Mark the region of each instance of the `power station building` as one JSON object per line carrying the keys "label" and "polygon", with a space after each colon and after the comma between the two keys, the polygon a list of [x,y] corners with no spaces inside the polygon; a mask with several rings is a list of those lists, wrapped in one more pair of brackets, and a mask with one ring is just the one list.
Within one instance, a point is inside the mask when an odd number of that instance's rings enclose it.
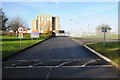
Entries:
{"label": "power station building", "polygon": [[59,23],[59,17],[55,16],[46,16],[42,15],[44,16],[36,16],[36,19],[34,20],[32,20],[32,30],[38,30],[40,34],[41,33],[48,33],[46,32],[51,31],[55,33],[58,33],[59,31],[60,24]]}

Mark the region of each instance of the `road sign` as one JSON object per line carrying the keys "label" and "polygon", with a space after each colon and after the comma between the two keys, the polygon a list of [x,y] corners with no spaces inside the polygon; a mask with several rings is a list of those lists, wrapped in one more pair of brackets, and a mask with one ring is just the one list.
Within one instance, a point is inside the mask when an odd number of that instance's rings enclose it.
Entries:
{"label": "road sign", "polygon": [[102,32],[107,32],[107,29],[104,27],[102,27]]}
{"label": "road sign", "polygon": [[24,31],[25,30],[21,27],[19,27],[18,30],[19,33],[23,33]]}
{"label": "road sign", "polygon": [[24,29],[21,27],[19,27],[18,30],[19,34],[18,38],[20,38],[20,49],[22,49],[22,41]]}
{"label": "road sign", "polygon": [[34,30],[30,33],[31,37],[32,38],[39,38],[39,31],[38,30]]}

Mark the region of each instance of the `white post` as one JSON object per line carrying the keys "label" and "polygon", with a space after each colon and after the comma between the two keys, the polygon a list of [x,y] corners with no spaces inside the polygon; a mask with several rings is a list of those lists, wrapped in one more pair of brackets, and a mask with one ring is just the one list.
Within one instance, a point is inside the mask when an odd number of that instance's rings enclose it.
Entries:
{"label": "white post", "polygon": [[22,45],[21,38],[20,39],[20,49],[22,49]]}

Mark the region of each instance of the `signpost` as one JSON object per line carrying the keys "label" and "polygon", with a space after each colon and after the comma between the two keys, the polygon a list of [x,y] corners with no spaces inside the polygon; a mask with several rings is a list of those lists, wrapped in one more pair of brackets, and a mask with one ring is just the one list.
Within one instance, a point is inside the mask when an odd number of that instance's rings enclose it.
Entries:
{"label": "signpost", "polygon": [[38,30],[34,30],[30,33],[31,37],[32,38],[39,38],[39,31]]}
{"label": "signpost", "polygon": [[21,27],[19,27],[18,30],[19,34],[18,38],[20,39],[20,50],[22,47],[22,43],[23,33],[24,29]]}
{"label": "signpost", "polygon": [[30,33],[31,39],[32,37],[32,41],[33,43],[33,38],[37,38],[38,40],[39,36],[39,31],[38,30],[34,30]]}
{"label": "signpost", "polygon": [[103,47],[105,47],[105,36],[106,38],[105,34],[107,31],[106,27],[102,27],[102,32],[104,32],[104,38]]}

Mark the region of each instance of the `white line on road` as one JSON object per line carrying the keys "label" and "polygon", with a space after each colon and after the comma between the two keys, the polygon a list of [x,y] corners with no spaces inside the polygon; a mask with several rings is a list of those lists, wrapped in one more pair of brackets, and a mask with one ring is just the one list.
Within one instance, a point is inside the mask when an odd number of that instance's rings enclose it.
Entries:
{"label": "white line on road", "polygon": [[46,79],[44,80],[48,80],[48,79],[50,75],[50,71],[53,69],[51,68],[50,67],[48,74],[47,72]]}
{"label": "white line on road", "polygon": [[96,62],[96,64],[98,60],[102,60],[100,59],[94,59],[96,60],[91,60],[86,63],[82,65],[83,67],[88,65],[88,64]]}
{"label": "white line on road", "polygon": [[31,66],[33,67],[23,66],[11,67],[3,67],[6,68],[60,68],[58,67],[65,68],[77,68],[84,67],[82,68],[93,67],[101,67],[102,68],[107,67],[105,68],[109,67],[113,67],[113,65],[91,65],[87,66],[58,66],[60,67],[56,66]]}
{"label": "white line on road", "polygon": [[90,67],[114,67],[111,65],[93,65],[89,66],[60,66],[63,67],[69,67],[67,68],[72,67],[70,68],[75,67],[73,68],[77,67],[75,68],[79,67],[77,68],[81,67],[85,68]]}
{"label": "white line on road", "polygon": [[41,63],[37,63],[31,66],[35,66],[43,63],[45,62],[39,62]]}
{"label": "white line on road", "polygon": [[73,61],[68,61],[66,62],[65,62],[61,64],[57,65],[58,67],[69,63]]}
{"label": "white line on road", "polygon": [[82,45],[81,41],[80,43],[79,40],[71,39],[74,41],[81,45]]}
{"label": "white line on road", "polygon": [[19,61],[29,61],[27,60],[16,60]]}
{"label": "white line on road", "polygon": [[16,66],[18,67],[14,67],[17,68],[28,68],[28,66]]}

